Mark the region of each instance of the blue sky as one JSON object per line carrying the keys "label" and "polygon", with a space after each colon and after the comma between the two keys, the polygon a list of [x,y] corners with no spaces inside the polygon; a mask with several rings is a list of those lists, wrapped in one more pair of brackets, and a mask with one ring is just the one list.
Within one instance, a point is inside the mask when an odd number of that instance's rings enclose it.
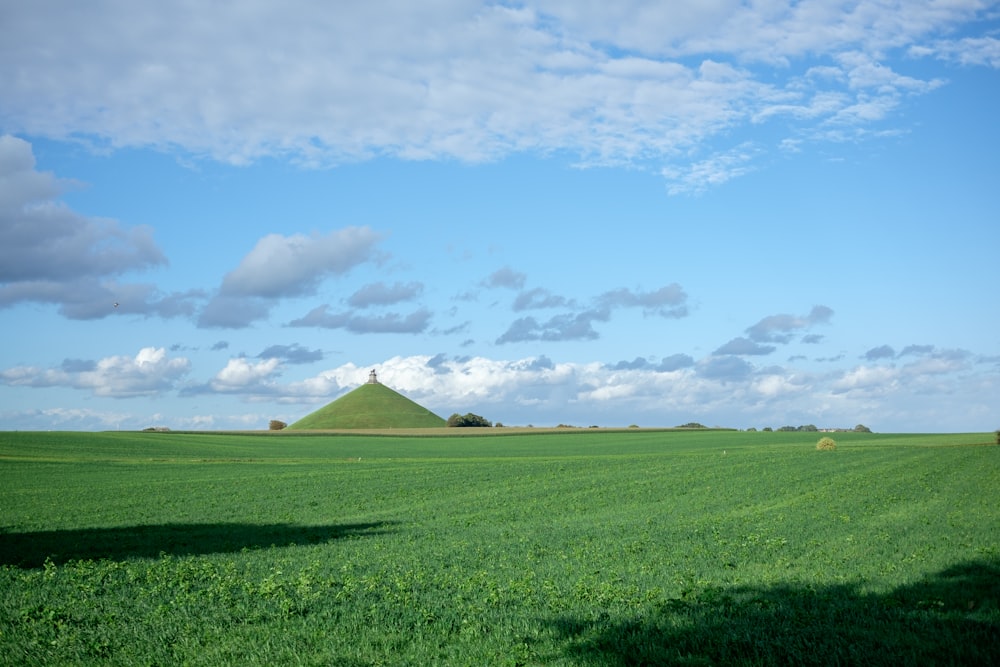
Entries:
{"label": "blue sky", "polygon": [[744,2],[400,2],[72,3],[43,1],[0,6],[0,327],[0,429],[266,428],[270,418],[292,422],[359,385],[374,367],[383,382],[442,415],[472,412],[509,425],[672,426],[692,421],[739,428],[810,424],[892,431],[985,431],[1000,427],[1000,186],[1000,3],[971,0]]}

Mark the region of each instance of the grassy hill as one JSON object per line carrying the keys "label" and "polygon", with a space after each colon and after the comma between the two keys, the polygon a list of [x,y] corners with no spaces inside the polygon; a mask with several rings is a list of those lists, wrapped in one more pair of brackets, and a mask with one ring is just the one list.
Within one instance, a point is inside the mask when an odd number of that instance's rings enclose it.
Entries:
{"label": "grassy hill", "polygon": [[397,428],[429,428],[446,426],[445,420],[408,398],[382,384],[365,384],[290,425],[288,429],[298,430],[317,429],[374,429]]}

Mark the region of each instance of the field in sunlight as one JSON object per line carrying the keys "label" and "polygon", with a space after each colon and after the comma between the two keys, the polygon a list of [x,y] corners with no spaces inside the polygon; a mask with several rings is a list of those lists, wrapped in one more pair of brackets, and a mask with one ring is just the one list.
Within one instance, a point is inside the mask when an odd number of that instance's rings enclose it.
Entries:
{"label": "field in sunlight", "polygon": [[783,664],[996,664],[1000,659],[1000,450],[992,434],[834,434],[836,451],[816,451],[819,434],[718,431],[579,430],[497,433],[399,434],[0,433],[0,664],[187,664],[462,665]]}

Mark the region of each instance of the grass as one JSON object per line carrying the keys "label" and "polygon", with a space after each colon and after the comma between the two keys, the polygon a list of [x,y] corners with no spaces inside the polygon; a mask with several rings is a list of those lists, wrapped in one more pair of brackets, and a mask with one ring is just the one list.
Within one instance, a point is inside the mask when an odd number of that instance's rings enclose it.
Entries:
{"label": "grass", "polygon": [[372,434],[0,433],[0,664],[223,664],[427,665],[820,664],[998,664],[1000,658],[1000,517],[993,498],[1000,485],[1000,451],[990,434],[919,435],[839,434],[836,452],[817,454],[814,434],[579,429],[502,434],[491,428],[488,434],[405,436]]}
{"label": "grass", "polygon": [[364,384],[288,426],[292,430],[321,429],[419,428],[444,427],[446,423],[444,419],[383,384]]}

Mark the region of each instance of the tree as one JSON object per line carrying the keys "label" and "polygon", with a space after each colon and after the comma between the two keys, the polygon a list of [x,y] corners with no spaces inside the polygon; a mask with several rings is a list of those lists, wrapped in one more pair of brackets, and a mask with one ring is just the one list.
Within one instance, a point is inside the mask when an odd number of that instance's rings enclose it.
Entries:
{"label": "tree", "polygon": [[872,432],[871,429],[866,426],[862,424],[858,424],[853,429],[855,432],[870,433]]}
{"label": "tree", "polygon": [[454,412],[447,420],[447,426],[452,427],[491,427],[492,423],[483,417],[472,413],[468,413],[464,415],[460,415]]}
{"label": "tree", "polygon": [[275,431],[276,430],[281,430],[285,429],[288,425],[284,422],[279,420],[270,420],[269,425],[269,430]]}

